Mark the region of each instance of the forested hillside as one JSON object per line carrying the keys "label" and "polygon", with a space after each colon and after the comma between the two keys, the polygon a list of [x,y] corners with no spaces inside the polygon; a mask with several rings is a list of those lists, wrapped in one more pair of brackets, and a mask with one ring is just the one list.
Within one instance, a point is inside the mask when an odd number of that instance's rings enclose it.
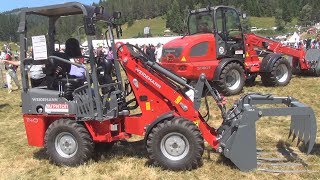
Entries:
{"label": "forested hillside", "polygon": [[[166,22],[166,27],[177,33],[183,33],[184,25],[189,10],[207,6],[226,5],[233,6],[246,13],[250,16],[263,17],[275,17],[277,26],[283,27],[294,18],[297,18],[299,24],[304,26],[320,21],[320,3],[316,0],[155,0],[100,0],[99,4],[111,11],[117,10],[122,12],[123,16],[121,23],[127,23],[130,27],[137,19],[147,19],[162,16]],[[17,30],[19,19],[17,12],[20,10],[13,10],[13,11],[0,14],[0,41],[10,41],[17,42],[18,40]],[[71,35],[76,36],[81,17],[76,17],[71,20],[71,22],[64,19],[59,20],[58,25],[63,29],[57,33],[61,42]],[[46,22],[43,18],[35,17],[30,19],[29,30],[30,34],[37,32],[45,32]],[[99,27],[99,31],[103,28]],[[41,22],[39,26],[39,20]]]}
{"label": "forested hillside", "polygon": [[233,6],[246,13],[250,16],[263,17],[268,17],[275,16],[277,20],[277,26],[284,26],[295,17],[298,17],[300,25],[309,25],[313,22],[320,22],[320,4],[318,0],[159,0],[155,1],[147,0],[101,0],[100,3],[112,11],[113,10],[121,10],[124,15],[124,21],[131,25],[134,19],[151,18],[166,15],[166,26],[172,30],[179,33],[183,31],[183,25],[187,14],[190,9],[194,9],[202,7],[206,7],[211,4],[211,6],[222,5],[226,5]]}

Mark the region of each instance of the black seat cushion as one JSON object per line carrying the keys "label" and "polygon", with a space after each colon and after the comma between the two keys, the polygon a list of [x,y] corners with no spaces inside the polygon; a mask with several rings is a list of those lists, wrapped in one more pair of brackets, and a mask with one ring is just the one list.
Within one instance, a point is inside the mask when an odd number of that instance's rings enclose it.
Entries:
{"label": "black seat cushion", "polygon": [[86,80],[84,78],[70,77],[68,75],[68,78],[64,77],[59,80],[63,83],[63,84],[68,82],[74,84],[82,83]]}

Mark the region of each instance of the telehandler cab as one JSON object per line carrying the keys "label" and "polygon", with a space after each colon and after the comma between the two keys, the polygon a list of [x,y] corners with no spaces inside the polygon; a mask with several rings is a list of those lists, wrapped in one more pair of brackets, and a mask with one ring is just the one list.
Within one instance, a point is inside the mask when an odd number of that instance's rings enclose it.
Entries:
{"label": "telehandler cab", "polygon": [[[195,86],[191,86],[183,79],[167,70],[160,65],[149,60],[144,53],[137,49],[133,45],[114,42],[114,28],[120,34],[120,26],[115,23],[121,14],[117,12],[110,14],[101,7],[88,6],[78,3],[67,3],[56,5],[34,8],[26,8],[21,11],[21,19],[19,27],[21,51],[20,50],[23,88],[22,95],[22,111],[28,142],[32,146],[44,147],[52,162],[59,165],[75,166],[82,164],[90,159],[94,153],[95,143],[110,143],[129,138],[133,135],[139,135],[144,137],[146,150],[153,163],[167,169],[176,170],[189,170],[199,167],[204,149],[204,140],[215,150],[231,160],[240,170],[245,171],[257,168],[255,123],[261,116],[277,116],[288,115],[292,117],[291,121],[290,134],[307,144],[307,154],[312,150],[316,137],[316,121],[313,109],[291,97],[276,97],[272,95],[252,94],[245,95],[234,104],[233,108],[227,110],[218,91],[211,87],[203,73]],[[63,55],[54,51],[55,34],[56,30],[55,22],[62,16],[83,14],[83,23],[88,42],[90,65],[86,70],[86,83],[78,85],[78,79],[69,77],[66,71],[61,72],[61,63],[83,66],[65,59]],[[27,16],[33,14],[41,15],[49,19],[48,45],[40,49],[40,55],[34,52],[34,58],[26,58],[27,31],[26,26],[28,22]],[[98,21],[103,22],[108,30],[108,35],[114,55],[114,62],[110,61],[97,62],[99,57],[94,57],[92,38],[96,32],[95,25]],[[206,86],[220,108],[223,121],[222,125],[217,129],[211,128],[199,112],[203,90]],[[53,76],[58,88],[51,87],[52,83],[47,86],[29,87],[27,65],[42,63],[52,68],[45,69],[48,77]],[[258,104],[283,104],[287,106],[283,108],[258,108]],[[132,113],[136,108],[140,108],[141,113]],[[37,45],[45,44],[42,37]],[[194,93],[194,99],[187,95]],[[47,50],[47,57],[42,53]],[[123,71],[119,70],[121,64]]]}

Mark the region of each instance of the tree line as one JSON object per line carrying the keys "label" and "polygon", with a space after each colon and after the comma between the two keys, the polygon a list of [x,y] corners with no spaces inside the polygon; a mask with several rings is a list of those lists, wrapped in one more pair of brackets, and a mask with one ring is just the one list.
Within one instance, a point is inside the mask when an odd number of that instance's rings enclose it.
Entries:
{"label": "tree line", "polygon": [[145,18],[153,18],[159,16],[164,16],[166,19],[166,26],[175,32],[180,33],[184,32],[184,26],[189,10],[210,6],[223,5],[232,6],[240,10],[250,16],[265,17],[276,17],[276,22],[278,27],[282,28],[294,18],[298,18],[298,23],[303,26],[310,25],[315,22],[320,22],[320,3],[316,0],[159,0],[155,1],[147,0],[100,0],[99,4],[104,5],[111,11],[116,10],[120,10],[124,15],[123,22],[128,22],[129,25],[133,23],[133,20]]}
{"label": "tree line", "polygon": [[[250,16],[265,17],[275,16],[277,25],[283,27],[288,23],[291,22],[293,18],[298,18],[298,24],[305,26],[320,21],[320,12],[319,14],[320,4],[317,0],[155,0],[101,0],[98,4],[104,6],[110,11],[121,11],[123,16],[122,15],[121,23],[128,23],[129,26],[133,24],[135,20],[152,18],[160,16],[164,17],[166,20],[166,27],[177,33],[183,33],[187,15],[190,10],[209,6],[224,5],[232,6],[246,13]],[[0,41],[10,41],[17,42],[19,38],[17,32],[19,21],[18,10],[13,10],[13,11],[2,13],[0,15]],[[58,36],[61,41],[65,40],[68,36],[76,36],[78,30],[79,24],[82,20],[80,16],[70,19],[64,18],[58,21],[58,25],[62,30],[58,32]],[[28,29],[31,34],[39,32],[45,32],[47,23],[42,17],[34,17],[30,19],[30,26]],[[98,27],[99,31],[101,31],[102,27]]]}

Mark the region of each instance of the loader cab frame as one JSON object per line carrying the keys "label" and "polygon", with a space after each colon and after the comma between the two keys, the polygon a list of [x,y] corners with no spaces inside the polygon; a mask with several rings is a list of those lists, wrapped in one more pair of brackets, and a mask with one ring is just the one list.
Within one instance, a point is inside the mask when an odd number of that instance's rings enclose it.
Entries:
{"label": "loader cab frame", "polygon": [[188,19],[188,34],[192,35],[194,34],[209,33],[213,33],[215,37],[216,43],[216,53],[218,59],[227,58],[235,58],[244,60],[245,49],[244,42],[244,37],[241,25],[240,20],[239,14],[237,10],[233,8],[225,6],[215,6],[217,7],[204,8],[190,11]]}
{"label": "loader cab frame", "polygon": [[[108,111],[108,109],[102,107],[107,103],[104,97],[101,93],[103,88],[111,89],[110,84],[103,84],[99,83],[97,70],[98,66],[96,62],[96,58],[94,52],[92,40],[96,34],[96,29],[95,24],[99,21],[105,24],[107,31],[115,59],[117,59],[115,47],[113,29],[118,27],[114,22],[121,17],[121,12],[108,13],[103,7],[89,6],[75,2],[61,4],[34,8],[25,8],[20,11],[20,21],[18,31],[20,35],[20,60],[22,83],[23,90],[22,93],[22,110],[24,114],[45,114],[54,115],[58,114],[63,115],[68,115],[77,119],[89,118],[90,119],[102,120],[107,115],[110,119],[118,113]],[[65,96],[67,88],[62,89],[59,83],[58,90],[49,88],[49,86],[33,87],[31,88],[29,84],[28,69],[31,65],[46,64],[44,71],[49,71],[51,64],[63,63],[80,67],[82,65],[69,61],[69,59],[58,55],[60,53],[55,52],[55,48],[57,24],[59,18],[74,15],[83,15],[83,25],[88,44],[89,53],[89,57],[82,57],[90,59],[90,65],[85,67],[86,75],[86,82],[69,92],[72,97],[70,100]],[[27,33],[27,25],[29,22],[29,15],[39,15],[48,19],[48,32],[44,35],[46,43],[47,56],[42,59],[35,59],[35,49],[32,57],[27,57],[28,45],[29,41]],[[118,62],[114,60],[115,78],[116,82],[112,84],[112,89],[121,91],[123,87],[120,71],[120,67]],[[66,82],[58,81],[60,83],[71,84],[76,81],[67,77]],[[113,102],[110,108],[117,109],[117,102]],[[45,72],[47,76],[52,76]],[[117,96],[114,92],[112,96]],[[111,115],[106,114],[111,113]]]}

